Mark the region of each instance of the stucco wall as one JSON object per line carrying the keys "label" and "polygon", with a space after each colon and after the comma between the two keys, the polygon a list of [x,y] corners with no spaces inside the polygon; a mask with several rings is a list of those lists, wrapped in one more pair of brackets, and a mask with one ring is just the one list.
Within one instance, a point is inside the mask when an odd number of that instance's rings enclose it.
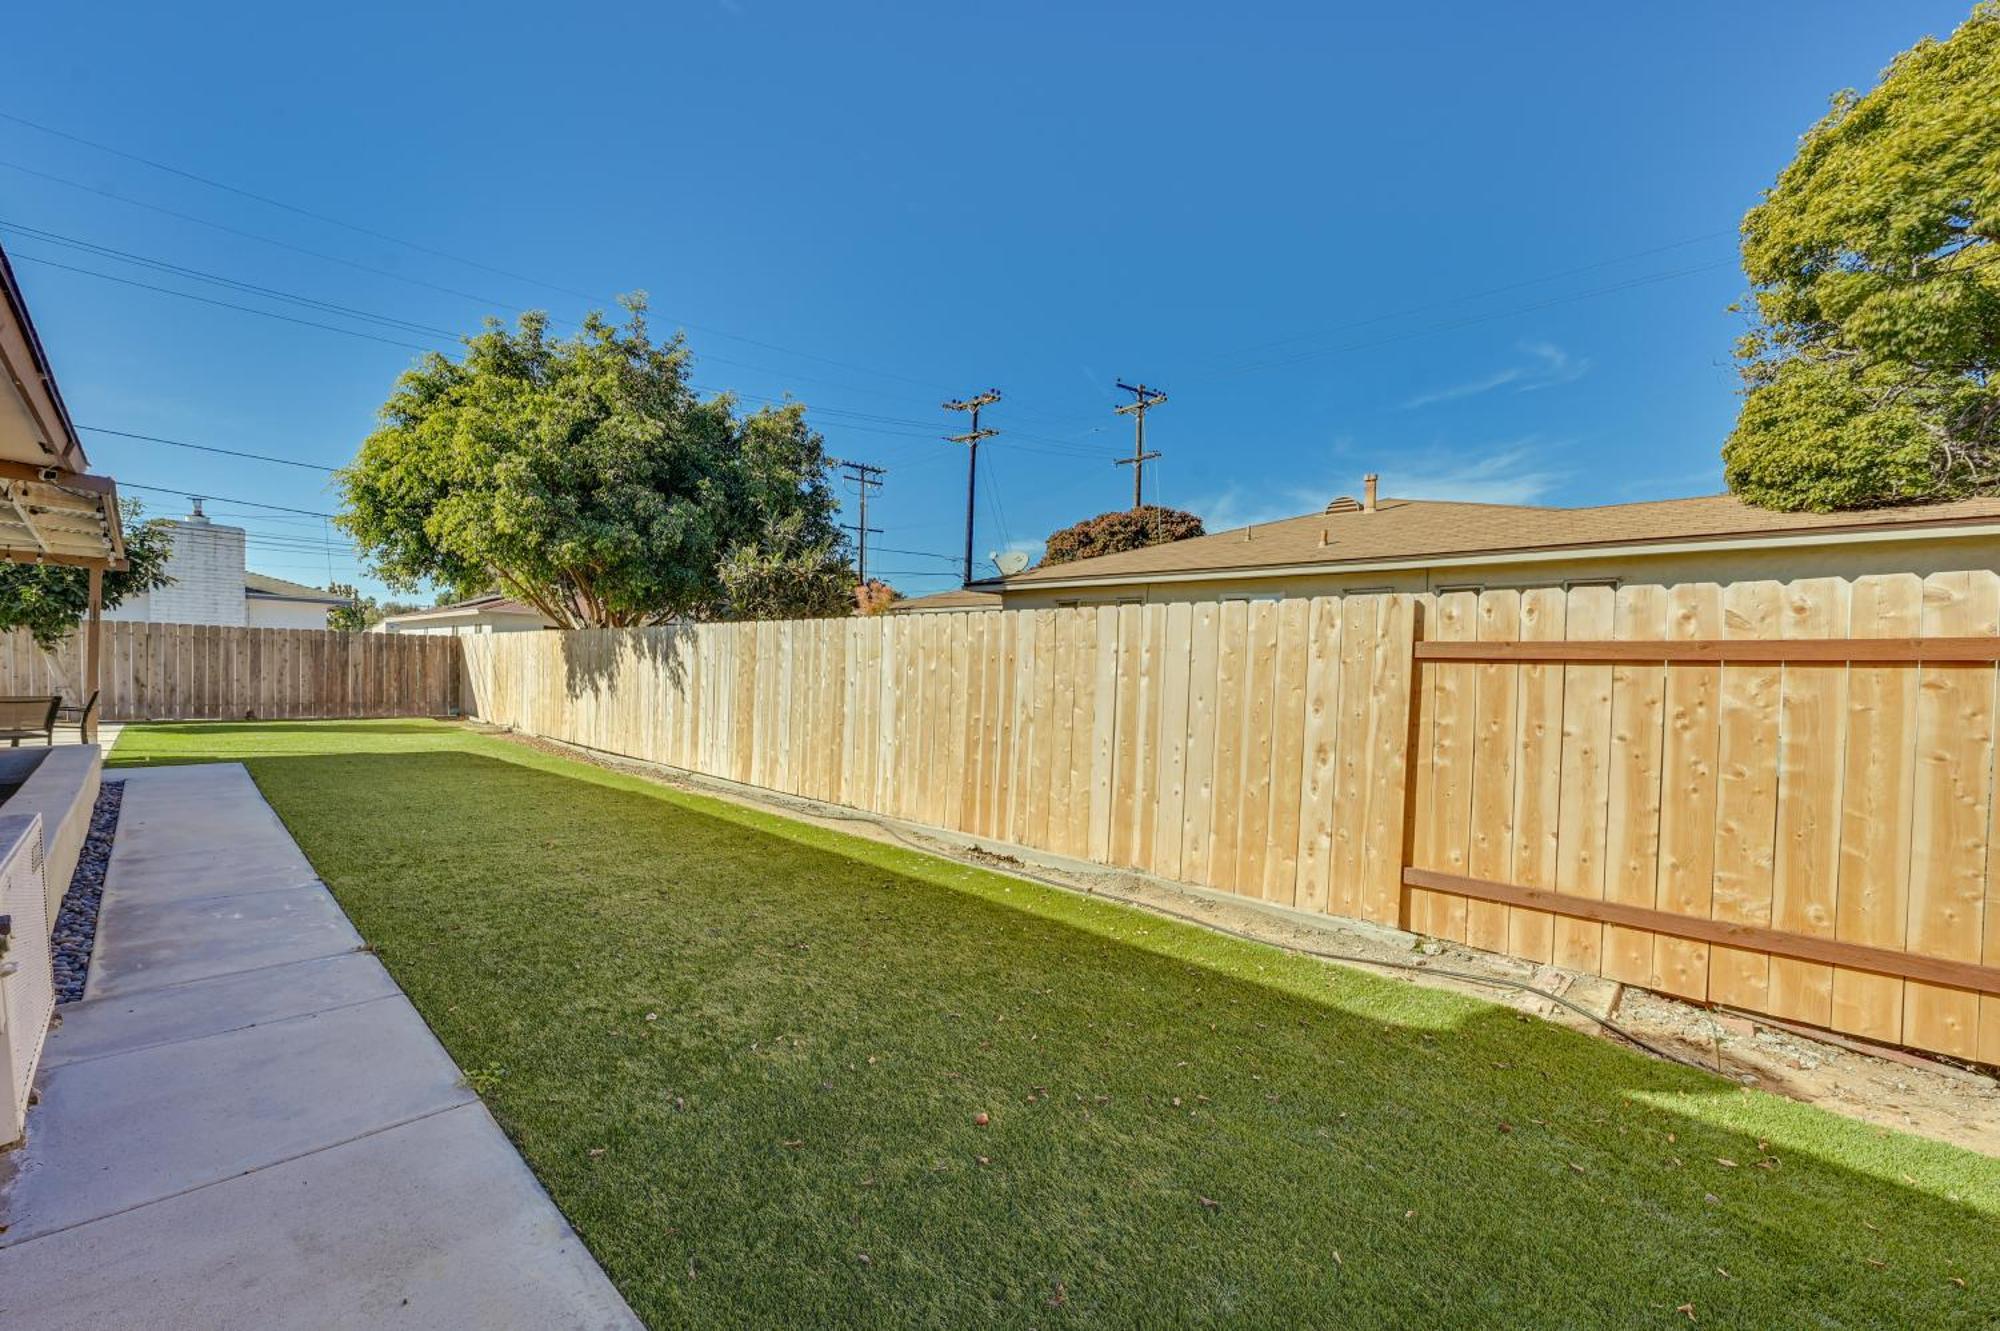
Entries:
{"label": "stucco wall", "polygon": [[328,627],[327,618],[329,608],[325,605],[259,598],[248,598],[245,602],[248,626],[260,628],[307,629],[324,629]]}

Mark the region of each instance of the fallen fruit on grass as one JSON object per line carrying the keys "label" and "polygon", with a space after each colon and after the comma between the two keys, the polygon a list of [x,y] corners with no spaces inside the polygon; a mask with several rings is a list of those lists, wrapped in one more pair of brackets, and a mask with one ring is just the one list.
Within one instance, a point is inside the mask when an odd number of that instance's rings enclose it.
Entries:
{"label": "fallen fruit on grass", "polygon": [[988,1125],[990,1121],[988,1113],[982,1111],[975,1114],[973,1118],[975,1125],[983,1127]]}

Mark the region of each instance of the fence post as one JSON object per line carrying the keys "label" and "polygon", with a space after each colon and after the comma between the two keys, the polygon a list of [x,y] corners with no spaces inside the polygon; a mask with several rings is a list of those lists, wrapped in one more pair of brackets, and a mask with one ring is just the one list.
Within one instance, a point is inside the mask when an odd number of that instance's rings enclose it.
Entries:
{"label": "fence post", "polygon": [[1413,864],[1420,819],[1428,814],[1421,796],[1427,790],[1430,759],[1427,709],[1419,704],[1425,684],[1422,669],[1415,657],[1416,644],[1425,639],[1428,596],[1412,595],[1407,634],[1396,648],[1403,663],[1404,736],[1399,776],[1401,784],[1401,815],[1394,889],[1395,910],[1392,922],[1402,929],[1410,928],[1410,890],[1404,884],[1404,871]]}

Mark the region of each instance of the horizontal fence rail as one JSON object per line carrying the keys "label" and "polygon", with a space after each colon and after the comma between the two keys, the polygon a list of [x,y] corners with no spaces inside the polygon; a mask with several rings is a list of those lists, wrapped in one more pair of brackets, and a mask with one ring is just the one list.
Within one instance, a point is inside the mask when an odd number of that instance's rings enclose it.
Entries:
{"label": "horizontal fence rail", "polygon": [[1840,579],[1525,589],[1094,607],[464,638],[468,711],[551,739],[1313,911],[1400,925],[1434,937],[1891,1043],[2000,1064],[2000,821],[1994,728],[2000,712],[2000,575],[1978,571]]}
{"label": "horizontal fence rail", "polygon": [[1838,579],[1438,593],[1431,601],[1419,647],[1413,744],[1410,926],[1422,932],[1692,998],[1960,1057],[2000,1063],[2000,870],[1996,862],[1995,719],[2000,697],[2000,576],[1976,571]]}
{"label": "horizontal fence rail", "polygon": [[[456,640],[426,636],[109,621],[102,624],[101,719],[113,721],[216,719],[315,719],[450,715],[458,711],[461,653]],[[74,634],[53,652],[41,650],[24,630],[0,635],[0,695],[61,694],[66,702],[80,704],[88,695],[82,633]]]}
{"label": "horizontal fence rail", "polygon": [[1425,641],[1416,646],[1416,657],[1426,661],[1541,662],[1658,661],[1662,662],[1759,663],[1805,662],[1848,663],[1908,662],[2000,663],[2000,637],[1942,637],[1934,638],[1751,640],[1626,641],[1500,642]]}

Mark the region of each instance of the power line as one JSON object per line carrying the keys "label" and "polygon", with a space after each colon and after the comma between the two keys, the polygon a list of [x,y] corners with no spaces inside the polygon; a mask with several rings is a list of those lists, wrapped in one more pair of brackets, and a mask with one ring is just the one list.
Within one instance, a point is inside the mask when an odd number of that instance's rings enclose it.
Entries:
{"label": "power line", "polygon": [[268,318],[413,350],[437,353],[439,348],[392,339],[369,333],[212,298],[64,263],[15,251],[9,255],[13,260],[29,262],[218,307],[239,311]]}
{"label": "power line", "polygon": [[[292,213],[464,265],[593,301],[599,298],[564,285],[489,264],[298,205],[9,112],[0,112],[0,118],[32,130],[138,163],[163,172]],[[1730,231],[1715,231],[1542,275],[1341,326],[1348,329],[1504,293],[1734,234]],[[679,320],[685,326],[787,354],[921,385],[924,381],[877,368],[814,355],[772,343]],[[0,162],[14,169],[140,207],[155,209],[202,225],[219,226],[204,219],[178,213],[16,164]],[[1341,330],[1332,328],[1253,345],[1251,351],[1293,344]],[[329,260],[352,265],[350,261],[306,250],[251,233],[237,233]],[[435,288],[485,304],[508,305],[446,288]],[[1249,372],[1266,366],[1254,364],[1223,371],[1230,374]],[[401,280],[413,280],[383,269],[370,270]],[[1339,348],[1325,355],[1357,348]]]}
{"label": "power line", "polygon": [[8,112],[0,111],[0,118],[34,130],[144,165],[148,167],[298,215],[490,273],[590,300],[597,299],[588,293],[471,259],[296,205],[147,157],[79,136]]}
{"label": "power line", "polygon": [[928,551],[897,548],[877,545],[875,548],[883,552],[935,559],[948,563],[957,564],[961,556]]}
{"label": "power line", "polygon": [[980,415],[982,408],[1000,401],[1002,396],[998,389],[991,389],[968,399],[947,401],[941,405],[949,411],[970,413],[970,428],[964,433],[945,436],[946,441],[966,445],[968,449],[968,469],[963,580],[967,585],[972,581],[978,458],[978,447],[981,440],[996,436],[1000,431],[980,428]]}
{"label": "power line", "polygon": [[415,332],[432,334],[457,339],[461,334],[457,331],[360,309],[185,266],[14,222],[0,219],[0,231],[122,262],[333,313]]}
{"label": "power line", "polygon": [[199,496],[225,503],[317,518],[333,518],[337,515],[317,510],[309,510],[220,495],[197,487],[165,487],[120,479],[116,482],[121,489],[130,489],[183,497]]}
{"label": "power line", "polygon": [[337,468],[290,458],[231,449],[156,436],[87,425],[78,425],[78,429],[92,433],[253,460],[330,473],[337,473]]}
{"label": "power line", "polygon": [[870,527],[868,521],[868,505],[871,492],[882,487],[885,468],[855,461],[829,460],[844,470],[845,478],[855,485],[858,498],[858,520],[854,525],[842,524],[843,528],[856,532],[858,550],[857,571],[859,584],[865,588],[868,581],[867,567],[868,539],[871,533],[880,534],[881,529]]}
{"label": "power line", "polygon": [[1128,384],[1120,379],[1116,387],[1134,395],[1134,401],[1114,407],[1115,414],[1132,415],[1135,423],[1134,453],[1130,458],[1114,459],[1114,465],[1130,465],[1134,467],[1133,511],[1143,508],[1143,482],[1145,462],[1162,456],[1158,451],[1148,452],[1145,446],[1145,418],[1149,409],[1167,402],[1167,394],[1142,384]]}
{"label": "power line", "polygon": [[510,308],[515,304],[420,279],[388,269],[362,263],[134,198],[0,158],[1,167],[137,208],[344,267],[435,291],[489,307]]}
{"label": "power line", "polygon": [[[412,350],[445,354],[448,349],[430,344],[420,344],[288,315],[283,313],[217,299],[15,251],[13,257],[20,260],[243,313],[305,326]],[[456,338],[452,332],[353,307],[340,306],[314,298],[195,270],[79,241],[76,245],[104,252],[113,257],[224,284],[265,295],[376,322]],[[884,434],[893,437],[930,438],[932,427],[927,422],[884,414],[807,404],[816,416],[863,423],[847,426],[860,432]],[[788,405],[793,399],[703,385],[690,380],[687,385],[696,391],[713,395],[723,394],[775,406]],[[691,356],[783,377],[787,372],[692,352]],[[36,230],[0,223],[0,229]],[[881,426],[906,426],[907,430],[872,428]],[[1094,456],[1076,448],[1077,456]],[[810,377],[791,375],[801,380]],[[1028,451],[1049,452],[1032,448]]]}
{"label": "power line", "polygon": [[1012,545],[1011,536],[1000,497],[997,477],[993,460],[990,454],[986,460],[989,484],[985,492],[994,521],[1000,532],[1003,545]]}
{"label": "power line", "polygon": [[[1,119],[267,205],[505,277],[575,296],[588,302],[601,303],[603,297],[579,291],[574,288],[488,264],[311,210],[150,158],[80,136],[1,110]],[[808,360],[926,387],[929,381],[870,366],[827,357],[662,314],[667,319],[688,328]],[[201,225],[221,226],[204,219],[164,209],[74,181],[7,162],[0,163],[14,169],[140,207],[151,208]],[[330,261],[360,267],[349,261],[248,233],[239,233]],[[485,304],[506,307],[512,304],[439,287],[434,288]],[[386,276],[405,279],[386,269],[365,269]]]}

